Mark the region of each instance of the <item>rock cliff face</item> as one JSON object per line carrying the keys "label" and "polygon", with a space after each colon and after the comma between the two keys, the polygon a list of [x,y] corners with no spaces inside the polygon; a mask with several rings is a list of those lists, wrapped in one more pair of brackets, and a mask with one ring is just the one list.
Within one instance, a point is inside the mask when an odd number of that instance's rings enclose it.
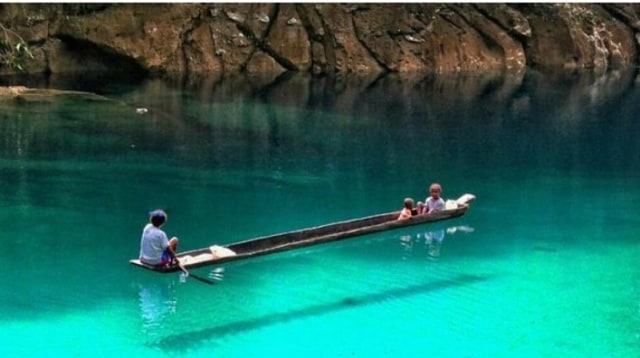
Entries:
{"label": "rock cliff face", "polygon": [[[390,73],[472,72],[490,70],[521,70],[528,67],[615,69],[637,65],[640,36],[640,5],[588,4],[369,4],[270,4],[209,4],[0,4],[0,24],[6,33],[12,31],[27,43],[34,59],[24,59],[24,69],[30,73],[60,74],[88,71],[121,71],[163,76],[199,76],[203,74],[223,76],[239,73],[273,78],[285,72],[332,74],[364,73],[375,76]],[[0,74],[15,73],[13,69],[3,67]]]}

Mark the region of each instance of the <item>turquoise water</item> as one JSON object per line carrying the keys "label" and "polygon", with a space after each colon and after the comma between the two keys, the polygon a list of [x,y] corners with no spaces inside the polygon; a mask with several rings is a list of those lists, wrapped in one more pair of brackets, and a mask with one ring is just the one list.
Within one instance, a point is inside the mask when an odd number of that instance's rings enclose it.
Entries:
{"label": "turquoise water", "polygon": [[[0,292],[0,353],[38,357],[58,353],[67,356],[285,356],[590,357],[636,357],[640,351],[640,278],[638,234],[640,191],[640,92],[632,75],[546,77],[530,72],[521,82],[497,78],[443,77],[402,85],[393,78],[374,82],[330,83],[293,78],[262,90],[229,80],[212,84],[182,85],[152,81],[134,85],[108,84],[95,89],[105,100],[61,96],[51,100],[0,104],[0,224],[3,240]],[[430,182],[441,182],[447,199],[471,192],[478,197],[464,218],[384,233],[193,271],[216,280],[213,286],[176,274],[158,275],[127,264],[137,256],[140,235],[148,210],[160,207],[168,211],[167,234],[180,236],[182,251],[399,209],[405,196],[424,199]],[[134,109],[145,107],[150,112],[138,115]]]}

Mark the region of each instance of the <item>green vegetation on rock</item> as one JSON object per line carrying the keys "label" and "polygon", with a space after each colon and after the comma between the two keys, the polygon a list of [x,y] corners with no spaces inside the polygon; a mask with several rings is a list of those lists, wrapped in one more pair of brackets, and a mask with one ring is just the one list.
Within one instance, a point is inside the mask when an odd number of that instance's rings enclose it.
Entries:
{"label": "green vegetation on rock", "polygon": [[33,55],[23,38],[13,31],[7,28],[0,22],[0,28],[4,35],[0,40],[0,67],[9,67],[15,70],[23,71],[23,64],[26,59],[32,59]]}

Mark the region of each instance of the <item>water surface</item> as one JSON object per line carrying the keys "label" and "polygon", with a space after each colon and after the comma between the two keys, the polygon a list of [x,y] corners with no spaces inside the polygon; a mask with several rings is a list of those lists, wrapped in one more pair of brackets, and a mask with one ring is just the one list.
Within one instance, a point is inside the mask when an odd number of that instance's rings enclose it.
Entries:
{"label": "water surface", "polygon": [[[294,77],[260,88],[235,80],[184,84],[150,81],[134,85],[118,83],[72,87],[98,92],[105,100],[61,96],[50,100],[0,103],[0,226],[4,243],[0,303],[0,352],[12,355],[50,356],[53,351],[69,356],[106,355],[194,356],[437,356],[441,357],[584,356],[637,357],[640,340],[640,269],[637,264],[640,190],[639,95],[634,72],[602,75],[544,75],[533,72],[514,77],[442,76],[411,81],[398,78],[333,81]],[[464,218],[374,235],[193,271],[220,280],[213,287],[176,274],[160,275],[130,266],[128,260],[137,256],[140,234],[151,208],[168,210],[167,234],[180,236],[183,250],[198,248],[399,209],[405,196],[423,200],[430,182],[440,182],[448,199],[472,192],[478,198]]]}

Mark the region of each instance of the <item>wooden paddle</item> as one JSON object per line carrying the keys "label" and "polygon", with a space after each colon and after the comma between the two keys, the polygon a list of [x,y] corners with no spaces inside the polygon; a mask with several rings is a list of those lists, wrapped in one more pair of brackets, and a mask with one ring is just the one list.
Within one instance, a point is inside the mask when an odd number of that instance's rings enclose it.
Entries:
{"label": "wooden paddle", "polygon": [[206,278],[199,276],[189,272],[182,264],[179,260],[176,260],[178,266],[184,273],[186,277],[190,276],[199,281],[205,283],[212,285],[215,285],[215,282]]}
{"label": "wooden paddle", "polygon": [[216,283],[216,282],[200,276],[196,275],[192,274],[194,273],[190,273],[189,272],[188,277],[192,277],[197,280],[204,283],[211,285],[215,285]]}

